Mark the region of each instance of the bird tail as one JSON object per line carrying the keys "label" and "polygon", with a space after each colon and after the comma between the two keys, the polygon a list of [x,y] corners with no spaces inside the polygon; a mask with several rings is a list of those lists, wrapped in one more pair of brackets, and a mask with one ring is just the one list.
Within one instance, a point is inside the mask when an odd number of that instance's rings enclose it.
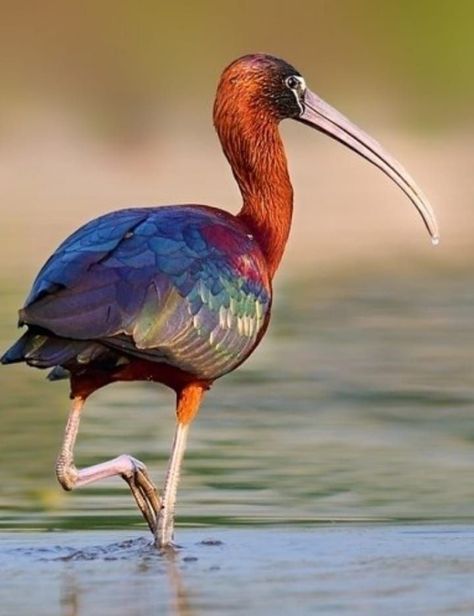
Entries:
{"label": "bird tail", "polygon": [[39,368],[45,368],[63,365],[72,360],[85,351],[91,345],[91,341],[82,341],[70,340],[28,330],[12,345],[0,359],[0,363],[7,364],[25,362],[29,365]]}
{"label": "bird tail", "polygon": [[5,364],[16,363],[26,361],[26,357],[32,345],[32,337],[29,332],[26,332],[6,351],[0,359],[0,364]]}

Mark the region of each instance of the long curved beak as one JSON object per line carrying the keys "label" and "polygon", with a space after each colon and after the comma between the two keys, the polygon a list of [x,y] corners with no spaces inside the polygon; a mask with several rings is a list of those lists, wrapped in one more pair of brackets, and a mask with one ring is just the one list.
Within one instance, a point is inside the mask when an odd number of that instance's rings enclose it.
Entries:
{"label": "long curved beak", "polygon": [[335,109],[321,99],[307,88],[304,95],[303,110],[298,120],[326,134],[345,145],[376,166],[395,182],[407,196],[418,210],[431,236],[433,244],[437,244],[439,240],[438,226],[435,215],[429,202],[408,173],[398,162],[383,149],[381,145],[352,123]]}

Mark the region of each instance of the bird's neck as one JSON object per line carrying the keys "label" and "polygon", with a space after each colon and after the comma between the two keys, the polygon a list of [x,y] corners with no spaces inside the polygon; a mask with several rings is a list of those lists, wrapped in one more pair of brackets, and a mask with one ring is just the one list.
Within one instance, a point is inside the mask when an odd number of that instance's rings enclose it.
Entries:
{"label": "bird's neck", "polygon": [[289,234],[291,224],[293,205],[293,191],[288,172],[286,157],[276,121],[270,118],[264,121],[259,118],[252,118],[248,116],[241,118],[233,116],[234,122],[218,130],[224,152],[229,161],[243,198],[243,205],[238,217],[250,230],[261,247],[267,262],[270,276],[274,276],[282,257]]}

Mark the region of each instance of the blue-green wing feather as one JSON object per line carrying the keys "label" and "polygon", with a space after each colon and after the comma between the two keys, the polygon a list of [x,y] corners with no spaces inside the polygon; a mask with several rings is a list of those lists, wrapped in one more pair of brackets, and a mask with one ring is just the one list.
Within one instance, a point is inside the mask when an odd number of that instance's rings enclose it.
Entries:
{"label": "blue-green wing feather", "polygon": [[214,378],[232,369],[252,351],[260,336],[270,310],[271,292],[264,259],[257,244],[233,218],[214,209],[195,206],[127,209],[104,216],[85,225],[63,243],[40,271],[21,315],[22,322],[41,327],[61,337],[78,340],[97,340],[128,353],[157,361],[163,361],[204,378]]}

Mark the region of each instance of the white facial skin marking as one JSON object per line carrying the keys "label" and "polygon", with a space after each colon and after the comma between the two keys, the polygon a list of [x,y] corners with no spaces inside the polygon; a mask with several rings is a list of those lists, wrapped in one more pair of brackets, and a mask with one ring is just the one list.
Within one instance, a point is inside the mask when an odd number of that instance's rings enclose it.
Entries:
{"label": "white facial skin marking", "polygon": [[[306,89],[306,84],[304,78],[300,76],[294,75],[286,78],[286,83],[293,93],[296,99],[297,104],[300,109],[301,114],[303,114],[304,110],[303,106],[301,102],[300,98]],[[294,86],[292,82],[298,82]]]}

